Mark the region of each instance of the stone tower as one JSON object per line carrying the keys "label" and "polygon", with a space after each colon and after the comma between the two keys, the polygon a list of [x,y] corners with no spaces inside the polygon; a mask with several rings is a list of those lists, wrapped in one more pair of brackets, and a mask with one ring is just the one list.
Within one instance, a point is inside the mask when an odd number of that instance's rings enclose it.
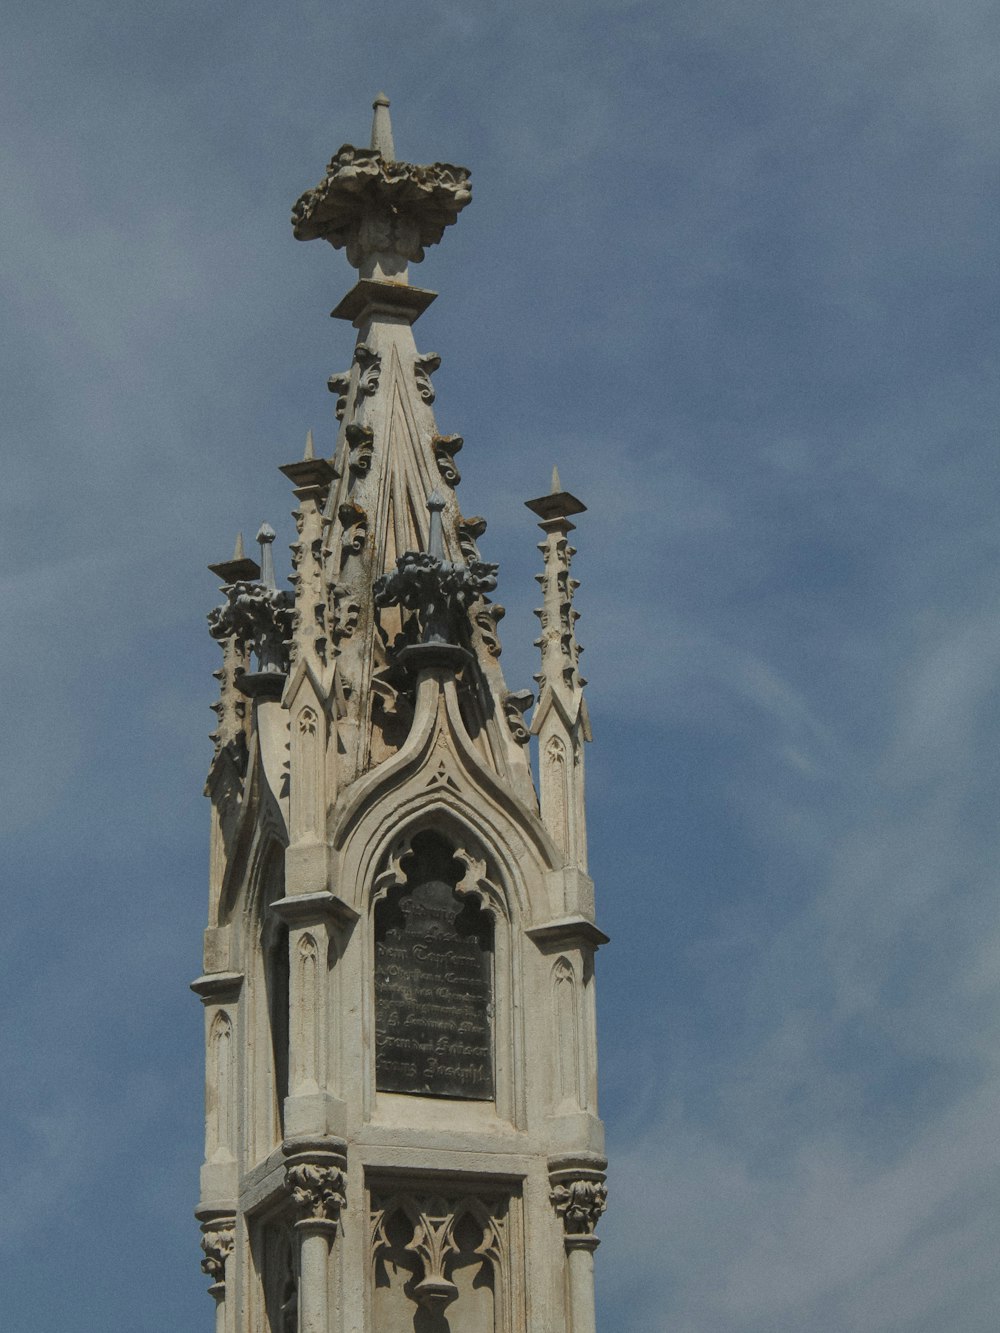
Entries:
{"label": "stone tower", "polygon": [[[386,98],[377,98],[371,148],[342,147],[292,212],[295,236],[343,247],[359,279],[332,313],[358,330],[349,368],[329,378],[338,426],[332,458],[317,457],[310,435],[302,458],[283,467],[295,494],[292,592],[277,586],[272,558],[273,529],[261,527],[259,563],[243,552],[214,566],[225,600],[209,619],[222,653],[215,748],[207,785],[212,807],[210,898],[203,974],[192,986],[205,1004],[207,1141],[198,1214],[219,1333],[594,1333],[593,1229],[605,1205],[603,1133],[596,1107],[594,952],[601,943],[586,862],[583,746],[590,736],[574,627],[571,518],[585,507],[554,480],[551,493],[529,502],[543,532],[539,697],[529,724],[530,691],[508,691],[501,671],[495,567],[480,558],[485,519],[463,516],[457,500],[459,436],[439,434],[432,408],[438,356],[417,350],[412,328],[436,294],[409,284],[408,271],[471,199],[468,171],[442,163],[421,167],[396,160]],[[538,746],[538,794],[529,760],[532,735]]]}

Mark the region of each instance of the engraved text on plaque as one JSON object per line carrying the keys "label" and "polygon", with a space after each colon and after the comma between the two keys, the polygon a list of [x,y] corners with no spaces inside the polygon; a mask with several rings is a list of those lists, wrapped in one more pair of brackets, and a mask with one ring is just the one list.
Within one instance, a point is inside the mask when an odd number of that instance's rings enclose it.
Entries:
{"label": "engraved text on plaque", "polygon": [[494,1096],[492,1036],[492,921],[473,901],[460,899],[445,880],[429,879],[403,891],[395,890],[377,911],[375,952],[376,1076],[378,1090],[445,1097],[489,1100]]}

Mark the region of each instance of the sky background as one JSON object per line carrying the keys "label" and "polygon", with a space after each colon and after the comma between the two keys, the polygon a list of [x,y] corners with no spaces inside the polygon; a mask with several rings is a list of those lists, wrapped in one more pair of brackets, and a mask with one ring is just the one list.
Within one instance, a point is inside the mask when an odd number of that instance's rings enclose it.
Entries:
{"label": "sky background", "polygon": [[353,279],[342,253],[292,240],[288,210],[342,142],[367,143],[373,95],[386,88],[400,157],[471,166],[475,200],[412,277],[442,294],[417,327],[418,347],[442,354],[435,409],[442,432],[464,434],[462,510],[490,517],[483,558],[500,561],[505,670],[511,689],[531,684],[538,535],[522,501],[546,489],[552,463],[589,508],[578,524],[579,606],[595,738],[588,756],[593,871],[609,946],[599,957],[603,1113],[608,1124],[611,1197],[597,1260],[601,1333],[994,1333],[1000,1301],[998,794],[1000,787],[1000,479],[997,431],[998,10],[992,0],[733,0],[216,4],[51,0],[8,8],[2,23],[2,460],[0,879],[4,902],[0,1073],[0,1325],[24,1333],[172,1333],[213,1327],[193,1215],[202,1145],[202,1009],[186,985],[200,971],[209,812],[203,797],[217,653],[203,621],[218,592],[206,568],[267,517],[290,542],[293,496],[277,465],[299,458],[307,427],[329,453],[335,425],[326,376],[348,365],[353,332],[327,315]]}

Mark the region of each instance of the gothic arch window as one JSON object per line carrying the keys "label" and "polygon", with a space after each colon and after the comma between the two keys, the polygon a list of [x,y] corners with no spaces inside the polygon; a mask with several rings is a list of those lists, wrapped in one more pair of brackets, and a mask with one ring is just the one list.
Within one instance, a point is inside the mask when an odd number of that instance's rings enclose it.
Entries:
{"label": "gothic arch window", "polygon": [[494,1043],[494,920],[475,895],[461,895],[455,890],[467,870],[453,846],[436,831],[416,833],[400,864],[405,879],[395,882],[374,909],[375,1074],[377,1091],[490,1101],[495,1097]]}

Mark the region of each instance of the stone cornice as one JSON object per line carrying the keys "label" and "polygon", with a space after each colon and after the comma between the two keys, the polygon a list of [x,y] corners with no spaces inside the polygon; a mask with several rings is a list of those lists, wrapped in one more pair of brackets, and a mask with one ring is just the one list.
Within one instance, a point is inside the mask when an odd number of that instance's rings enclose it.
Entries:
{"label": "stone cornice", "polygon": [[610,942],[610,938],[589,919],[581,916],[570,916],[525,929],[525,933],[538,944],[581,943],[597,948]]}
{"label": "stone cornice", "polygon": [[412,325],[437,297],[437,292],[404,284],[365,278],[360,280],[343,298],[331,313],[331,317],[348,321],[359,327],[373,315],[385,315],[397,317]]}
{"label": "stone cornice", "polygon": [[244,981],[244,974],[240,972],[219,972],[202,975],[190,983],[190,988],[206,1003],[230,1003],[238,998]]}
{"label": "stone cornice", "polygon": [[289,925],[301,926],[325,919],[331,919],[343,925],[350,925],[357,921],[359,914],[345,901],[328,890],[287,896],[270,903],[270,909]]}

